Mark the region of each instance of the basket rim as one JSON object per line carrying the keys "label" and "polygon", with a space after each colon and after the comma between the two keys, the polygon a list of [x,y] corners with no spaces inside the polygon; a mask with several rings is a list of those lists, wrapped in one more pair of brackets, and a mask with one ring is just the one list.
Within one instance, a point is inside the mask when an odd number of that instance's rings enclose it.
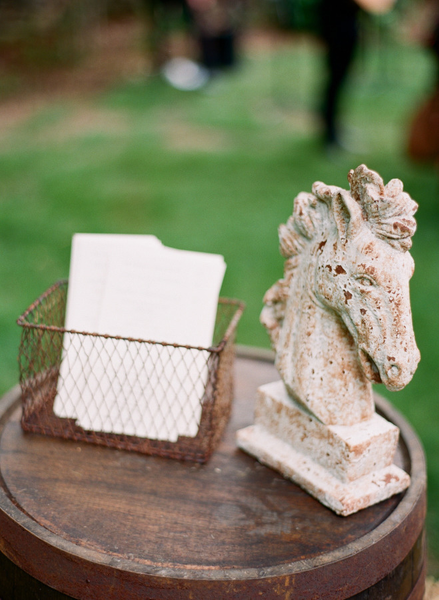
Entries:
{"label": "basket rim", "polygon": [[227,304],[236,306],[236,309],[220,342],[214,346],[206,347],[180,344],[169,342],[128,337],[106,334],[102,334],[95,332],[89,332],[37,323],[32,323],[26,320],[29,315],[53,292],[64,285],[68,286],[68,279],[61,279],[52,285],[31,304],[18,318],[16,322],[18,326],[29,329],[58,332],[63,334],[68,333],[79,335],[108,339],[121,340],[129,342],[145,343],[167,347],[182,348],[190,350],[207,351],[211,353],[220,353],[235,329],[245,309],[245,302],[237,299],[220,297],[217,304]]}

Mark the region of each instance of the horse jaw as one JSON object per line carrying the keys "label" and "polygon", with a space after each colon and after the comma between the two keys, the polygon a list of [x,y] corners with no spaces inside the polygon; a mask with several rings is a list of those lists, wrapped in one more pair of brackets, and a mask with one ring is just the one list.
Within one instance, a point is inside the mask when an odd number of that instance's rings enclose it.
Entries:
{"label": "horse jaw", "polygon": [[365,375],[371,382],[376,383],[382,383],[382,377],[381,379],[380,371],[376,364],[370,356],[365,350],[361,349],[359,351],[359,358],[362,369]]}
{"label": "horse jaw", "polygon": [[[383,330],[380,336],[371,343],[367,336],[362,335],[352,325],[350,329],[358,349],[358,359],[364,374],[372,383],[382,383],[389,391],[398,391],[402,389],[411,381],[420,360],[420,353],[417,347],[412,326],[410,308],[408,303],[398,314],[392,314],[391,309],[382,309],[379,316],[375,315],[377,323],[381,321]],[[386,344],[386,340],[392,339],[392,334],[395,330],[400,332],[395,336],[391,345]],[[351,324],[351,319],[344,318]],[[369,326],[368,330],[373,329]]]}

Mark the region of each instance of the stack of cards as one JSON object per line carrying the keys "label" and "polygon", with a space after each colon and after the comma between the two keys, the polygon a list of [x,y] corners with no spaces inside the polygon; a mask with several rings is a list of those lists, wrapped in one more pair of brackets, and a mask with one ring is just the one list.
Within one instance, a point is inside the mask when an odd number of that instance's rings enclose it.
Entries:
{"label": "stack of cards", "polygon": [[222,256],[171,249],[165,246],[154,236],[76,234],[73,239],[65,328],[76,332],[97,333],[99,337],[68,333],[64,335],[62,360],[54,408],[55,415],[74,419],[83,429],[173,441],[182,435],[192,437],[197,434],[201,415],[201,402],[207,377],[207,352],[101,337],[106,335],[207,348],[211,346],[220,289],[225,271],[225,264]]}

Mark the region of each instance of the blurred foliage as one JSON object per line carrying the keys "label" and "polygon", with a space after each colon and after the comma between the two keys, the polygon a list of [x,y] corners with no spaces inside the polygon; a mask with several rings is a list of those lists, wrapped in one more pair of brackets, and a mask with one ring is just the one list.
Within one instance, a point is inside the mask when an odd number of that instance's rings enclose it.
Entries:
{"label": "blurred foliage", "polygon": [[280,27],[297,31],[317,32],[318,28],[318,13],[321,0],[271,0],[267,3],[267,7],[273,19]]}
{"label": "blurred foliage", "polygon": [[119,16],[133,11],[137,0],[0,0],[0,56],[2,61],[12,62],[15,67],[48,67],[60,64],[67,64],[77,61],[88,48],[90,41],[90,33],[102,22],[112,15]]}

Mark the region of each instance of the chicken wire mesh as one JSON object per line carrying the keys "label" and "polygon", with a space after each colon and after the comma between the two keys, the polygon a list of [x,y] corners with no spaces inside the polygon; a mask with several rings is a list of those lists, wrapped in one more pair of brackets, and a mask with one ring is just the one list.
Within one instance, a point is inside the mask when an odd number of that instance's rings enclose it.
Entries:
{"label": "chicken wire mesh", "polygon": [[33,303],[17,322],[22,328],[19,356],[19,367],[23,409],[21,422],[23,430],[172,458],[205,462],[219,441],[230,414],[233,391],[234,340],[237,325],[244,308],[243,302],[220,298],[212,348],[203,348],[69,330],[64,327],[68,281],[62,281],[55,284]]}

